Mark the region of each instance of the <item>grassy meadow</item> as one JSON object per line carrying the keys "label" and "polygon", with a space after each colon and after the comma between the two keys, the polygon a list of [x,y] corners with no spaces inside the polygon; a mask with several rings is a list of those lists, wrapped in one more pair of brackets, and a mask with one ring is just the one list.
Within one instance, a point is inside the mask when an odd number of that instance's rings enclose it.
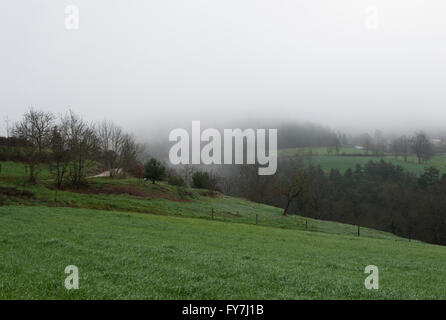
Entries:
{"label": "grassy meadow", "polygon": [[[196,219],[83,209],[16,206],[2,206],[0,210],[0,249],[2,256],[0,263],[0,298],[51,299],[262,299],[432,299],[446,298],[446,293],[442,284],[446,283],[444,268],[446,261],[446,248],[420,243],[329,234]],[[364,267],[371,264],[378,266],[380,271],[380,290],[364,289]],[[66,275],[63,270],[68,264],[79,267],[80,289],[68,291],[62,286]]]}
{"label": "grassy meadow", "polygon": [[[212,208],[214,212],[213,220],[238,223],[253,224],[289,229],[308,230],[328,233],[354,235],[358,232],[356,226],[334,222],[301,217],[294,215],[282,216],[283,210],[280,208],[252,202],[245,199],[226,196],[219,193],[214,193],[204,190],[189,188],[182,190],[162,182],[155,184],[148,182],[144,183],[134,178],[119,179],[101,178],[89,178],[89,187],[85,190],[71,190],[55,191],[50,180],[41,180],[37,185],[22,184],[26,177],[19,168],[24,164],[16,163],[9,163],[10,172],[4,171],[1,177],[7,177],[1,180],[0,186],[27,190],[34,193],[33,197],[10,196],[6,197],[0,194],[0,200],[5,205],[15,205],[80,208],[132,212],[147,214],[187,217],[212,220]],[[361,228],[361,234],[367,237],[400,239],[391,234],[368,228]],[[42,172],[48,173],[47,168],[43,167]]]}
{"label": "grassy meadow", "polygon": [[[446,248],[400,238],[388,233],[361,227],[361,237],[356,237],[356,226],[305,218],[293,215],[283,217],[281,209],[198,189],[181,189],[162,183],[157,184],[145,183],[134,179],[89,178],[89,188],[54,192],[47,167],[42,167],[39,182],[34,185],[24,184],[26,173],[21,163],[2,162],[0,204],[0,299],[446,299],[446,275],[444,266],[446,262]],[[380,269],[380,290],[367,290],[364,286],[364,267],[375,264]],[[66,265],[77,265],[80,275],[80,289],[68,291],[64,286]],[[7,194],[11,189],[31,191],[33,195]],[[214,208],[214,220],[211,214]]]}

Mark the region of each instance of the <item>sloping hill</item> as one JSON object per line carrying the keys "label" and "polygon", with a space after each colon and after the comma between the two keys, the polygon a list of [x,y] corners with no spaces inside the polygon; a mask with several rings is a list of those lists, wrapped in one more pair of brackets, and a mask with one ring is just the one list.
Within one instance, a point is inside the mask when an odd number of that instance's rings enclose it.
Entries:
{"label": "sloping hill", "polygon": [[[24,175],[23,164],[9,162],[0,176],[0,185],[17,190],[27,190],[34,193],[33,197],[13,196],[0,197],[0,201],[7,205],[13,205],[17,204],[39,206],[84,208],[145,213],[150,214],[212,219],[212,209],[214,213],[213,220],[220,221],[242,223],[291,229],[314,231],[337,234],[355,235],[358,231],[356,226],[327,221],[318,220],[292,215],[284,217],[282,213],[282,209],[252,202],[244,199],[226,196],[206,190],[192,189],[181,189],[162,183],[154,184],[141,182],[134,178],[123,179],[95,178],[89,179],[89,186],[83,189],[59,191],[56,194],[45,168],[42,168],[42,180],[36,185],[22,185],[26,179]],[[405,240],[388,233],[366,228],[361,228],[361,236],[391,239]]]}
{"label": "sloping hill", "polygon": [[[446,260],[446,248],[421,243],[329,234],[196,219],[83,209],[16,206],[1,206],[0,211],[0,299],[44,298],[53,299],[103,298],[136,299],[372,299],[446,299],[446,275],[444,271]],[[364,267],[371,264],[379,267],[379,290],[367,290],[364,286]],[[66,265],[76,265],[79,269],[80,289],[68,291],[64,286]]]}
{"label": "sloping hill", "polygon": [[[0,298],[100,298],[167,299],[286,299],[393,298],[398,299],[421,298],[446,298],[444,265],[446,261],[446,248],[417,242],[411,242],[384,232],[362,228],[361,237],[357,237],[355,226],[294,216],[283,217],[281,209],[198,189],[180,189],[164,184],[143,183],[134,179],[120,179],[98,178],[90,179],[88,187],[76,190],[54,191],[47,168],[42,167],[39,184],[27,186],[23,163],[2,163],[0,178],[0,259]],[[80,291],[67,291],[63,285],[65,266],[74,264],[80,269]],[[364,268],[368,265],[377,265],[380,271],[380,290],[372,291],[364,289]]]}

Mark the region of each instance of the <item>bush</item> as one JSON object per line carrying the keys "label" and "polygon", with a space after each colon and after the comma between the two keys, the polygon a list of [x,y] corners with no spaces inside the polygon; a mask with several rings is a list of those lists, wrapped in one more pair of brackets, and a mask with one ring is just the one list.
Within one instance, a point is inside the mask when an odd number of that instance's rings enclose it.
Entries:
{"label": "bush", "polygon": [[201,172],[197,171],[199,172],[194,173],[192,177],[193,188],[197,188],[213,190],[217,190],[217,178],[213,176],[206,172]]}
{"label": "bush", "polygon": [[183,178],[174,174],[170,174],[168,178],[168,184],[171,185],[180,187],[184,187],[185,186],[185,182]]}
{"label": "bush", "polygon": [[137,164],[133,169],[131,172],[132,176],[140,180],[141,180],[145,172],[145,168],[141,165]]}
{"label": "bush", "polygon": [[160,181],[164,178],[165,174],[165,168],[161,163],[161,162],[153,158],[152,158],[144,165],[145,169],[144,178],[151,180],[154,185],[156,181]]}

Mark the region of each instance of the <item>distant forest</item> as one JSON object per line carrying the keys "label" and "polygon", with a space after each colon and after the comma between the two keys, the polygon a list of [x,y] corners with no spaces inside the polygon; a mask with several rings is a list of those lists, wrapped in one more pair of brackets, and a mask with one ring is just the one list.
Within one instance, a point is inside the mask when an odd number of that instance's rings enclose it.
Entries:
{"label": "distant forest", "polygon": [[304,158],[296,157],[280,161],[276,175],[272,177],[256,175],[256,170],[249,166],[242,166],[238,177],[233,176],[234,182],[229,185],[238,186],[231,189],[230,194],[247,198],[251,200],[284,208],[283,215],[296,214],[307,217],[335,221],[357,225],[359,236],[361,225],[389,232],[410,239],[415,239],[438,244],[446,245],[446,175],[441,176],[436,168],[430,167],[419,177],[383,160],[371,161],[363,166],[359,165],[342,173],[335,169],[325,172],[318,167],[304,165]]}

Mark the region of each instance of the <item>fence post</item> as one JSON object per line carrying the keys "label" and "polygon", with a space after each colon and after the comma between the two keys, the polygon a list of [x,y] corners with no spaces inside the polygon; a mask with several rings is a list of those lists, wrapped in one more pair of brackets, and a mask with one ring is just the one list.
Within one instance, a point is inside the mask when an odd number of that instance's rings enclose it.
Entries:
{"label": "fence post", "polygon": [[256,214],[256,226],[258,223],[258,214]]}
{"label": "fence post", "polygon": [[357,230],[357,234],[359,238],[360,235],[360,226],[358,223]]}
{"label": "fence post", "polygon": [[305,229],[308,230],[308,222],[309,221],[305,220]]}
{"label": "fence post", "polygon": [[214,220],[214,208],[212,208],[212,220]]}

